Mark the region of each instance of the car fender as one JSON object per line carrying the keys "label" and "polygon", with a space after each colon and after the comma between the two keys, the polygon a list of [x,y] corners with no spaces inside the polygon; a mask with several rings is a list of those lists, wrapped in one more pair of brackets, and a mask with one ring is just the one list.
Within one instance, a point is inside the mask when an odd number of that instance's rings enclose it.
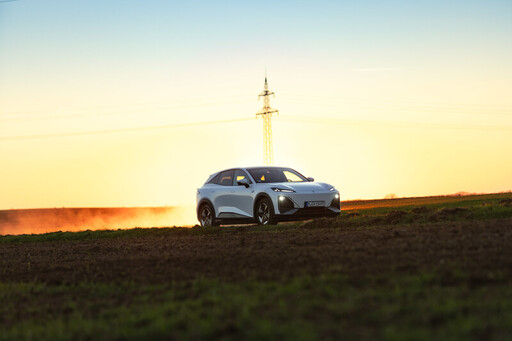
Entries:
{"label": "car fender", "polygon": [[265,197],[270,200],[274,209],[274,213],[275,211],[274,202],[268,193],[264,192],[259,192],[255,197],[253,207],[253,216],[255,216],[256,209],[256,205],[259,200],[264,197]]}
{"label": "car fender", "polygon": [[210,204],[213,209],[214,209],[214,214],[216,218],[215,208],[213,204],[210,200],[206,198],[202,198],[199,202],[196,209],[196,213],[198,220],[199,218],[199,210],[202,205],[206,203]]}

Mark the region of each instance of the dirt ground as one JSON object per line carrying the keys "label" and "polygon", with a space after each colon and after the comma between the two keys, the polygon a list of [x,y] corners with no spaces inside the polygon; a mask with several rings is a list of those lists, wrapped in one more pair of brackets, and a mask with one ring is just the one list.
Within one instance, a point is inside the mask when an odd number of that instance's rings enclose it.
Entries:
{"label": "dirt ground", "polygon": [[191,229],[166,234],[81,241],[68,241],[6,244],[0,245],[0,281],[31,281],[60,284],[94,281],[99,282],[133,281],[140,283],[161,283],[200,278],[217,278],[234,282],[249,279],[280,280],[303,274],[313,275],[319,273],[345,273],[355,280],[373,274],[398,273],[415,273],[421,270],[443,272],[447,281],[455,268],[471,275],[472,281],[478,282],[512,269],[512,219],[498,220],[451,222],[360,228],[320,228],[299,226],[291,228],[263,231],[251,226],[226,228],[209,233]]}

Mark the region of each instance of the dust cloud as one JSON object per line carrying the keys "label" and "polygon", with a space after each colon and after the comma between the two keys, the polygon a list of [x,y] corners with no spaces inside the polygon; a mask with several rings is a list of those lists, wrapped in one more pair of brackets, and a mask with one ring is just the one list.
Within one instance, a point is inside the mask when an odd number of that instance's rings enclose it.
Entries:
{"label": "dust cloud", "polygon": [[196,222],[194,207],[142,207],[122,208],[64,208],[8,210],[0,211],[0,235],[36,234],[60,231],[74,231],[108,229],[119,229],[139,227],[193,226]]}

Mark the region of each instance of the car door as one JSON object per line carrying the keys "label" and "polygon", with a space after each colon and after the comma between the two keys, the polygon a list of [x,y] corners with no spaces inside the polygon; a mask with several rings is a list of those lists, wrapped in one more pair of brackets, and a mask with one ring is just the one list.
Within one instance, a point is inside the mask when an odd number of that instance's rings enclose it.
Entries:
{"label": "car door", "polygon": [[[234,173],[233,186],[229,200],[231,205],[236,208],[236,213],[241,215],[245,217],[253,217],[253,196],[254,190],[252,182],[246,172],[240,169],[236,169]],[[247,179],[251,185],[248,188],[243,185],[238,185],[238,181],[243,179]]]}
{"label": "car door", "polygon": [[229,197],[233,188],[233,184],[234,170],[228,170],[220,173],[217,180],[217,187],[215,196],[213,198],[213,202],[214,208],[216,212],[216,216],[220,218],[225,217],[231,213],[233,213],[232,201]]}

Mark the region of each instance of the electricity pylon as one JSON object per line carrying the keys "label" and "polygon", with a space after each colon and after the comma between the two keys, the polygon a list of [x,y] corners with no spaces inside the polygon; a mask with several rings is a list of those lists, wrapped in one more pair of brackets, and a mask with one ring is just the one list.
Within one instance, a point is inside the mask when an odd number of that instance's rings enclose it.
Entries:
{"label": "electricity pylon", "polygon": [[271,118],[274,113],[278,114],[278,110],[274,109],[270,107],[270,97],[272,94],[275,98],[275,93],[268,90],[268,86],[267,77],[265,74],[265,80],[263,93],[259,94],[258,99],[263,96],[263,107],[256,115],[256,117],[261,116],[263,119],[263,156],[265,165],[273,165],[273,152],[272,129],[272,125]]}

